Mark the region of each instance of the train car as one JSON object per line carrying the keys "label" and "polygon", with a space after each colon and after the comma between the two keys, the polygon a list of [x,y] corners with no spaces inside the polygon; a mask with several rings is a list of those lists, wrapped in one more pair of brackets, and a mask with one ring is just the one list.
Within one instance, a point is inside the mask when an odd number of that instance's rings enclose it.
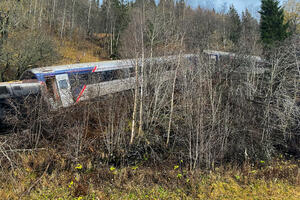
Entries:
{"label": "train car", "polygon": [[[136,64],[139,68],[142,64],[142,59],[129,59],[125,60],[107,61],[65,65],[53,66],[30,69],[25,72],[21,77],[21,81],[17,81],[2,83],[0,83],[0,116],[4,115],[3,109],[9,100],[10,99],[16,99],[25,97],[29,95],[41,95],[51,107],[53,109],[57,109],[63,107],[68,107],[82,101],[113,93],[119,92],[131,89],[135,87],[136,80],[134,71]],[[179,56],[163,56],[165,57],[147,58],[144,61],[144,65],[146,70],[150,62],[152,66],[163,64],[165,68],[160,74],[163,81],[171,78],[174,73],[174,67],[169,67],[172,63],[176,65]],[[203,54],[208,55],[208,58],[220,63],[222,58],[233,58],[237,56],[233,53],[217,51],[204,50]],[[181,59],[190,63],[186,66],[198,66],[197,55],[193,54],[184,54]],[[252,56],[248,56],[253,62],[262,62],[261,57]]]}
{"label": "train car", "polygon": [[29,80],[20,81],[16,81],[6,82],[0,83],[0,119],[2,119],[5,117],[5,113],[9,107],[10,107],[12,102],[9,100],[12,100],[18,102],[22,102],[22,98],[27,97],[32,95],[36,96],[36,95],[40,94],[41,84],[36,80],[29,79]]}
{"label": "train car", "polygon": [[[239,55],[235,54],[235,53],[219,51],[211,50],[204,50],[203,53],[209,56],[210,59],[215,61],[217,62],[222,61],[220,60],[224,58],[229,59],[234,59],[239,57]],[[253,62],[262,63],[260,62],[265,62],[261,57],[257,56],[248,55],[244,55],[242,56],[249,60]]]}
{"label": "train car", "polygon": [[[28,70],[22,75],[21,80],[34,79],[41,84],[41,88],[42,96],[46,99],[53,109],[56,109],[62,107],[68,107],[80,101],[86,100],[105,95],[131,89],[133,88],[136,80],[134,76],[134,71],[135,65],[141,66],[142,59],[130,59],[126,60],[107,61],[86,63],[36,68]],[[165,57],[160,57],[144,60],[144,64],[151,63],[169,63],[175,61],[179,56],[167,56]],[[171,73],[167,66],[166,69],[161,75],[164,80],[168,79]],[[182,56],[185,59],[191,59],[195,56],[191,54],[186,54]]]}
{"label": "train car", "polygon": [[25,80],[23,81],[16,81],[6,82],[0,83],[0,102],[2,102],[10,98],[20,98],[24,96],[38,94],[40,91],[40,83],[36,80]]}
{"label": "train car", "polygon": [[[21,77],[21,81],[18,81],[0,84],[0,103],[10,98],[16,98],[23,97],[30,94],[41,94],[53,109],[56,109],[62,107],[68,107],[80,101],[86,100],[105,95],[131,89],[133,88],[136,80],[134,76],[134,71],[135,65],[141,66],[142,60],[140,59],[129,59],[125,60],[107,61],[65,65],[53,66],[30,69],[25,72]],[[171,77],[172,73],[169,67],[169,63],[175,63],[179,56],[166,56],[164,57],[148,58],[144,60],[144,64],[147,65],[147,63],[165,64],[166,68],[164,72],[162,72],[161,76],[163,80],[169,79]],[[234,58],[236,55],[232,53],[218,51],[204,50],[204,52],[211,59],[218,61],[223,57],[227,57]],[[193,54],[184,54],[181,58],[197,66],[197,55]],[[250,58],[256,61],[262,60],[258,57],[252,57]]]}
{"label": "train car", "polygon": [[128,62],[112,61],[106,61],[104,62],[90,63],[86,63],[67,65],[37,68],[29,70],[25,72],[21,79],[26,79],[33,76],[41,83],[42,87],[42,95],[54,109],[61,107],[68,107],[81,100],[87,99],[86,93],[91,93],[91,86],[100,82],[106,82],[110,81],[113,84],[116,79],[116,73],[123,71],[128,71],[131,66]]}

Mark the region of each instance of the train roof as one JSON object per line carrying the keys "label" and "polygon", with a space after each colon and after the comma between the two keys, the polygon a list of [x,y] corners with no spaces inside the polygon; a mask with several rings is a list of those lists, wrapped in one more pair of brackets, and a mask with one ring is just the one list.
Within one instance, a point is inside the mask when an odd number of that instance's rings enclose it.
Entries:
{"label": "train roof", "polygon": [[[72,72],[83,71],[93,70],[94,72],[101,71],[115,70],[116,69],[129,68],[134,67],[134,63],[138,60],[134,59],[127,59],[123,60],[119,60],[107,61],[96,62],[82,63],[65,65],[51,66],[45,67],[35,68],[28,70],[34,74],[48,74]],[[165,61],[174,59],[178,56],[167,56],[165,57],[160,57],[152,58],[152,61]],[[193,54],[184,54],[183,57],[189,57],[193,56]],[[146,63],[150,61],[150,59],[145,59]],[[141,60],[139,57],[138,61],[140,64]]]}
{"label": "train roof", "polygon": [[[210,55],[226,56],[234,57],[236,56],[240,56],[239,55],[234,53],[228,52],[219,51],[213,50],[204,50],[203,52]],[[247,57],[254,61],[258,62],[262,62],[263,60],[262,58],[258,56],[248,55],[242,55]]]}
{"label": "train roof", "polygon": [[67,71],[72,70],[70,71],[76,70],[80,71],[86,69],[97,67],[97,71],[106,70],[110,70],[116,68],[122,68],[131,67],[130,62],[130,60],[121,60],[123,61],[118,60],[116,61],[107,61],[95,62],[83,63],[64,65],[51,66],[36,68],[30,69],[31,72],[35,74],[54,73],[58,71]]}

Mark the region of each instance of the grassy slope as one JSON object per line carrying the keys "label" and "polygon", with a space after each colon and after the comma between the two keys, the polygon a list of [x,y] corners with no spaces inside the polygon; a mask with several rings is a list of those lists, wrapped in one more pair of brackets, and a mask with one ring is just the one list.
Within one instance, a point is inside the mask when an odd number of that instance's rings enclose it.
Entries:
{"label": "grassy slope", "polygon": [[[213,172],[192,171],[192,172],[182,169],[178,165],[170,166],[162,166],[159,168],[150,168],[143,166],[139,166],[116,169],[113,167],[98,167],[90,162],[86,162],[83,166],[79,165],[75,166],[70,165],[62,158],[55,153],[55,161],[48,160],[53,157],[53,153],[44,152],[42,153],[26,154],[22,152],[19,156],[17,168],[1,171],[0,182],[0,199],[118,199],[300,199],[300,162],[296,163],[287,162],[283,160],[277,160],[267,165],[263,162],[259,163],[256,167],[246,165],[240,168],[226,167],[217,169]],[[77,40],[60,42],[59,51],[62,57],[58,64],[68,64],[80,62],[91,62],[104,60],[97,56],[101,50],[98,45],[90,42]]]}
{"label": "grassy slope", "polygon": [[279,159],[268,164],[261,162],[255,167],[247,165],[238,168],[230,167],[221,167],[212,172],[195,171],[190,171],[183,169],[176,165],[172,166],[148,167],[143,162],[138,166],[117,169],[113,167],[100,167],[91,163],[91,161],[87,161],[83,164],[71,165],[62,158],[57,156],[53,161],[53,155],[49,155],[49,151],[40,153],[20,154],[20,165],[13,170],[3,171],[0,180],[0,195],[1,199],[48,199],[290,199],[300,199],[300,161],[296,162],[290,162]]}
{"label": "grassy slope", "polygon": [[[96,62],[100,61],[107,60],[104,50],[99,47],[99,44],[97,44],[87,40],[83,40],[75,39],[71,41],[70,40],[60,41],[60,40],[56,38],[55,41],[57,41],[58,50],[61,56],[61,60],[56,64],[68,64],[79,63],[92,62]],[[102,56],[104,58],[101,58],[101,54]]]}

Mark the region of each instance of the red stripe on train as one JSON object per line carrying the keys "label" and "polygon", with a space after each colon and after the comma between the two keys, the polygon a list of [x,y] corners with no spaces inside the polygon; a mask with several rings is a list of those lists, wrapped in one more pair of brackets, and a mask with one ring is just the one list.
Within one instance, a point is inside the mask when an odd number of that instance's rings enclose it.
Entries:
{"label": "red stripe on train", "polygon": [[86,86],[85,84],[79,95],[76,101],[76,103],[80,100],[80,96],[81,97],[83,93],[86,88]]}
{"label": "red stripe on train", "polygon": [[[80,98],[85,90],[86,89],[86,85],[85,84],[79,95],[76,101],[76,104],[80,99]],[[92,71],[92,73],[96,71],[97,67],[98,66],[95,66]]]}

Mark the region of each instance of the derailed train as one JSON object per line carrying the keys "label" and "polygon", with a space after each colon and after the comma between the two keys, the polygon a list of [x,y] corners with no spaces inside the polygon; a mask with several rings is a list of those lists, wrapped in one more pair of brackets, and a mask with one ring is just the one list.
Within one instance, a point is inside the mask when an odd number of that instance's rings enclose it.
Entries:
{"label": "derailed train", "polygon": [[[82,101],[112,93],[128,90],[133,88],[136,80],[134,72],[135,65],[141,66],[141,60],[137,59],[129,59],[127,60],[105,61],[100,62],[75,64],[37,68],[27,70],[22,76],[20,81],[0,83],[0,118],[5,115],[3,109],[7,103],[8,100],[14,98],[22,98],[31,95],[42,95],[43,97],[49,104],[52,109],[57,109],[61,107],[68,107]],[[235,54],[217,51],[210,51],[206,50],[204,52],[209,58],[215,62],[219,61],[221,57],[234,57]],[[149,59],[145,59],[144,63],[161,63],[165,64],[175,62],[178,56],[167,56]],[[195,54],[184,54],[181,58],[195,64],[197,57]],[[161,75],[161,79],[167,79],[171,77],[172,71],[166,68],[166,69]],[[252,57],[250,58],[256,62],[262,61],[259,57]]]}
{"label": "derailed train", "polygon": [[[57,109],[61,107],[68,107],[82,101],[96,97],[127,90],[132,89],[134,86],[136,78],[134,73],[135,65],[141,66],[141,60],[131,59],[126,60],[106,61],[99,62],[66,65],[37,68],[28,70],[21,76],[21,80],[19,81],[0,83],[0,107],[4,107],[8,100],[14,98],[21,98],[30,95],[42,95],[47,101],[52,109]],[[168,56],[149,59],[145,59],[145,63],[153,62],[154,63],[163,63],[174,62],[177,57],[175,56]],[[161,79],[168,79],[170,76],[171,70],[167,70],[161,73]],[[191,59],[196,56],[190,54],[186,54],[182,56],[185,59]],[[3,109],[1,114],[3,114]]]}

